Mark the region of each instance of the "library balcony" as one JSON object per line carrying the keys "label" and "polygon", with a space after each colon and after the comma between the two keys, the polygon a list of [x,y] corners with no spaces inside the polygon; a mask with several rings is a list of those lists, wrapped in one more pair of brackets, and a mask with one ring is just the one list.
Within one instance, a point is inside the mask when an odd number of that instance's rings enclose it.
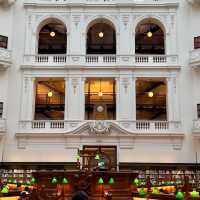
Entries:
{"label": "library balcony", "polygon": [[108,136],[112,134],[112,129],[118,130],[127,136],[134,137],[152,136],[165,137],[182,137],[183,135],[181,131],[181,122],[177,121],[154,121],[142,120],[132,121],[104,120],[106,121],[100,120],[85,120],[81,121],[69,120],[68,121],[64,120],[35,120],[31,121],[19,121],[19,134],[24,136],[27,134],[34,136],[42,137],[42,134],[45,134],[49,136],[56,137],[59,135],[63,137],[67,137],[71,134],[78,136],[81,130],[88,130],[88,134],[94,132],[97,134],[105,135],[109,132]]}
{"label": "library balcony", "polygon": [[0,70],[4,70],[8,68],[11,64],[11,52],[9,50],[2,48],[0,48]]}
{"label": "library balcony", "polygon": [[117,4],[121,5],[126,4],[138,6],[136,5],[166,5],[167,3],[167,6],[174,5],[178,5],[179,0],[25,0],[24,4],[26,5],[30,5],[32,4],[36,5],[45,4],[52,5],[59,4],[63,5],[74,4],[83,4],[85,5],[90,4],[99,5],[103,4],[110,5]]}
{"label": "library balcony", "polygon": [[42,54],[43,55],[37,54],[39,55],[24,55],[24,62],[22,68],[25,67],[41,68],[56,67],[61,67],[65,68],[70,67],[123,67],[138,68],[136,67],[153,68],[179,68],[178,55],[115,55],[109,54],[105,55],[99,54],[75,55],[71,55],[61,54],[57,55],[45,54],[46,55]]}

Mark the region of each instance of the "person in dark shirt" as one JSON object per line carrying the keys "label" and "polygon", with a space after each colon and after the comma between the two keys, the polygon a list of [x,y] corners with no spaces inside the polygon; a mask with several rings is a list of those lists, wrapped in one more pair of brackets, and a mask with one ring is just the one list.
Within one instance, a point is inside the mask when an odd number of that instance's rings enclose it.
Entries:
{"label": "person in dark shirt", "polygon": [[88,195],[83,191],[78,191],[80,192],[76,192],[75,194],[72,198],[72,200],[88,200]]}

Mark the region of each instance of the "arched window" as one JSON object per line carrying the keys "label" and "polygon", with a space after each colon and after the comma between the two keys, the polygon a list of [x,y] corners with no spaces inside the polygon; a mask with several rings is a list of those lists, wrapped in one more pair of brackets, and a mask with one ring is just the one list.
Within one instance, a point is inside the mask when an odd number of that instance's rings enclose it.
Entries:
{"label": "arched window", "polygon": [[116,33],[114,27],[106,20],[98,20],[90,26],[87,33],[87,54],[116,54]]}
{"label": "arched window", "polygon": [[138,54],[165,54],[165,35],[163,30],[156,22],[155,24],[152,20],[146,21],[146,20],[142,22],[136,27],[135,42],[135,53]]}
{"label": "arched window", "polygon": [[40,29],[38,37],[38,53],[41,54],[65,54],[66,52],[67,44],[67,40],[66,29],[65,25],[61,22],[57,20],[50,20],[52,21],[46,24]]}

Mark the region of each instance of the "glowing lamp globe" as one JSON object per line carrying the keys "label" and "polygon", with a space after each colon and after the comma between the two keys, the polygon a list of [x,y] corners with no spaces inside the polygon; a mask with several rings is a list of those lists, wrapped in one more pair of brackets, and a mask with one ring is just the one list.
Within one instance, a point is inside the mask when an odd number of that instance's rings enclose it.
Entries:
{"label": "glowing lamp globe", "polygon": [[51,31],[50,34],[51,37],[55,37],[55,35],[56,35],[54,31]]}
{"label": "glowing lamp globe", "polygon": [[150,31],[148,32],[147,33],[147,37],[151,38],[153,35],[154,34]]}
{"label": "glowing lamp globe", "polygon": [[99,34],[98,34],[100,38],[103,38],[104,37],[104,33],[103,32],[99,32]]}
{"label": "glowing lamp globe", "polygon": [[51,91],[48,92],[48,97],[52,97],[53,96],[53,92]]}
{"label": "glowing lamp globe", "polygon": [[98,92],[98,96],[101,97],[103,96],[103,93],[102,92]]}
{"label": "glowing lamp globe", "polygon": [[148,92],[148,97],[152,98],[154,95],[154,93],[152,92]]}

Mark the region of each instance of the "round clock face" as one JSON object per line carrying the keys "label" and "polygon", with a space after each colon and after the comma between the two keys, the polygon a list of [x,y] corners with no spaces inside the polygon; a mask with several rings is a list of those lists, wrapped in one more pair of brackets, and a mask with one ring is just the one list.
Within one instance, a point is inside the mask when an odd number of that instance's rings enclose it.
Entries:
{"label": "round clock face", "polygon": [[98,105],[100,106],[97,106],[96,110],[98,110],[96,111],[100,113],[104,111],[104,107],[102,105]]}

